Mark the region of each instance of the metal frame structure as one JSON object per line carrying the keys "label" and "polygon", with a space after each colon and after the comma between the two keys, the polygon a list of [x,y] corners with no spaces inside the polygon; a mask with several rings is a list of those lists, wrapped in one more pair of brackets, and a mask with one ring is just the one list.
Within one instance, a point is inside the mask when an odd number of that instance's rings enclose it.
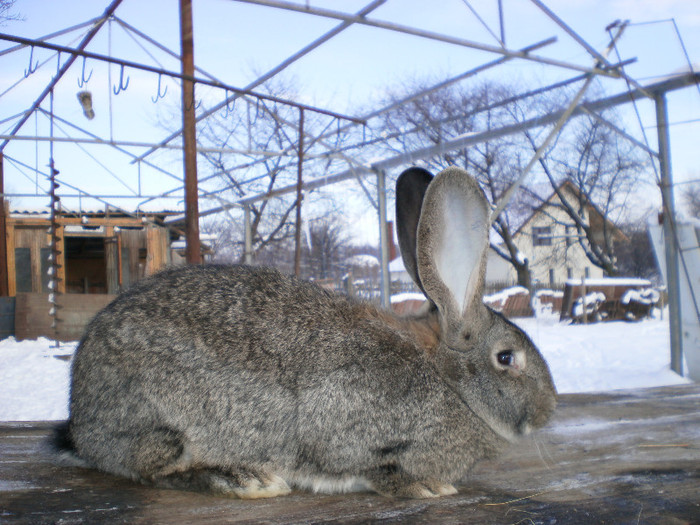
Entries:
{"label": "metal frame structure", "polygon": [[[389,295],[386,171],[439,154],[534,128],[553,127],[528,167],[532,166],[550,141],[570,118],[585,114],[592,115],[651,155],[659,163],[661,188],[668,227],[667,236],[669,277],[678,267],[677,252],[674,248],[672,182],[665,105],[666,93],[700,83],[700,73],[690,72],[643,87],[623,70],[633,59],[614,63],[606,58],[625,28],[625,23],[611,27],[611,39],[607,50],[599,52],[539,0],[528,0],[590,56],[593,65],[583,65],[539,55],[537,51],[554,43],[556,38],[548,38],[519,49],[509,49],[506,45],[503,4],[498,0],[499,36],[486,27],[499,44],[494,45],[424,30],[370,17],[386,0],[373,0],[354,14],[279,0],[230,0],[238,3],[293,12],[338,21],[337,25],[293,54],[243,88],[227,84],[194,66],[190,0],[180,0],[181,20],[181,53],[175,53],[118,17],[115,12],[123,0],[113,0],[102,15],[77,26],[34,40],[0,33],[0,40],[17,44],[0,52],[0,57],[29,47],[50,50],[57,54],[57,72],[32,105],[26,110],[0,123],[17,120],[9,133],[0,134],[0,196],[25,196],[29,194],[4,194],[3,159],[32,170],[28,164],[3,155],[10,141],[45,141],[52,145],[65,142],[76,144],[108,146],[130,158],[131,164],[144,165],[178,181],[177,186],[159,195],[135,193],[139,199],[161,198],[184,191],[186,198],[187,259],[190,263],[199,261],[198,218],[234,207],[243,208],[245,225],[245,259],[252,263],[251,205],[260,201],[296,193],[296,243],[295,266],[298,270],[303,193],[335,183],[375,175],[377,184],[376,206],[378,215],[382,261],[383,304],[388,305]],[[355,24],[495,55],[494,59],[387,106],[363,115],[353,116],[257,92],[257,88]],[[519,123],[455,138],[440,144],[373,162],[352,159],[348,152],[359,152],[376,144],[381,138],[366,138],[364,131],[372,129],[372,122],[398,106],[480,74],[513,60],[523,61],[576,72],[577,76],[517,95],[510,102],[581,82],[578,92],[566,108]],[[43,108],[42,104],[78,59],[83,57],[82,82],[86,84],[85,60],[101,62],[121,67],[115,94],[127,88],[129,80],[124,81],[124,69],[142,71],[158,76],[158,90],[154,100],[162,97],[161,77],[169,77],[182,83],[182,127],[157,142],[115,140],[99,137]],[[247,159],[237,167],[244,170],[261,164],[269,157],[289,158],[290,166],[296,165],[296,179],[283,187],[231,200],[214,195],[219,205],[200,212],[197,198],[212,197],[214,192],[205,190],[202,185],[214,175],[197,180],[197,153],[214,153],[243,154]],[[206,148],[196,145],[196,125],[220,111],[228,111],[238,101],[243,101],[250,113],[252,107],[272,117],[285,134],[295,132],[281,151],[261,151],[254,148]],[[87,47],[108,22],[115,22],[132,36],[181,61],[181,72],[87,51]],[[644,98],[654,101],[657,109],[659,153],[601,117],[600,111]],[[627,87],[617,95],[586,102],[581,100],[593,78],[621,79]],[[154,152],[165,149],[183,150],[183,175],[178,175],[148,159]],[[346,168],[312,179],[304,178],[307,162],[334,159],[347,164]],[[51,121],[52,136],[19,135],[32,115],[43,115]],[[194,92],[196,85],[213,87],[223,93],[222,101],[201,109],[196,106]],[[95,198],[102,202],[134,195],[92,195],[73,185],[58,181],[74,192],[62,194],[66,198],[76,195]],[[88,28],[75,48],[50,42],[53,38]],[[304,125],[305,117],[312,114],[331,121],[319,134]],[[676,284],[670,279],[672,334],[676,332],[673,319],[679,319]],[[298,110],[299,121],[293,122],[269,108],[268,103]],[[53,123],[68,125],[71,130],[89,137],[58,137],[53,134]],[[677,335],[671,335],[675,369],[680,370],[681,351]],[[331,141],[332,135],[340,133],[354,134],[355,140],[340,147]],[[519,185],[514,185],[502,202],[497,203],[495,217]],[[56,190],[56,171],[52,164],[49,175],[52,192]],[[28,77],[37,66],[30,55],[30,65],[24,73]],[[0,197],[0,235],[5,214]],[[145,152],[136,155],[126,148],[145,147]],[[466,7],[486,26],[474,8],[465,0]],[[0,278],[0,295],[6,290]],[[337,130],[327,130],[335,121]]]}

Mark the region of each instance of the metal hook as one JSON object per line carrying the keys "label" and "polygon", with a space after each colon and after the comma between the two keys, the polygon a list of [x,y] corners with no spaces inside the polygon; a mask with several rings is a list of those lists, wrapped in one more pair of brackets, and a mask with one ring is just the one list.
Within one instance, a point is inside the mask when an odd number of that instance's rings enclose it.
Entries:
{"label": "metal hook", "polygon": [[93,72],[92,68],[87,78],[85,76],[85,69],[86,59],[87,58],[83,57],[82,69],[82,73],[81,75],[82,79],[78,79],[78,84],[79,88],[83,88],[83,86],[89,82],[93,73]]}
{"label": "metal hook", "polygon": [[249,124],[252,126],[256,124],[259,117],[259,109],[260,99],[258,98],[256,98],[255,113],[255,115],[254,120]]}
{"label": "metal hook", "polygon": [[194,111],[198,110],[201,105],[202,101],[201,98],[199,101],[192,104],[187,104],[185,107],[186,111],[188,111],[192,109],[192,106],[194,106]]}
{"label": "metal hook", "polygon": [[160,99],[165,97],[168,88],[169,87],[165,86],[165,90],[161,93],[161,87],[162,75],[159,74],[158,85],[158,89],[157,93],[155,97],[151,97],[152,102],[155,103]]}
{"label": "metal hook", "polygon": [[33,65],[32,66],[33,56],[34,46],[31,46],[30,52],[29,63],[28,69],[24,69],[24,74],[25,78],[32,74],[38,69],[38,64],[39,66],[38,59],[37,62]]}
{"label": "metal hook", "polygon": [[235,110],[235,101],[236,103],[235,97],[235,93],[232,102],[232,106],[229,106],[229,100],[228,91],[226,91],[226,99],[225,99],[227,111],[227,115]]}
{"label": "metal hook", "polygon": [[114,94],[117,95],[128,88],[130,78],[128,77],[127,76],[126,83],[124,83],[124,65],[122,65],[120,71],[119,87],[115,86],[114,85],[113,90]]}

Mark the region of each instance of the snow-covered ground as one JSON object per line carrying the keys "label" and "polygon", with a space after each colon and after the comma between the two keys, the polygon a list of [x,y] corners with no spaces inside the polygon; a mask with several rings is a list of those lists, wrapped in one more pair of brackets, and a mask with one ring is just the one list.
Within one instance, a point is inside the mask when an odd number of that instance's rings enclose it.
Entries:
{"label": "snow-covered ground", "polygon": [[[539,347],[550,366],[559,393],[601,391],[669,385],[689,382],[669,369],[669,331],[667,321],[653,319],[634,323],[614,322],[585,325],[560,324],[554,316],[515,320],[530,336]],[[60,420],[68,417],[67,405],[69,384],[70,357],[75,349],[76,343],[62,344],[56,348],[52,341],[45,339],[17,342],[11,338],[0,340],[0,421]]]}

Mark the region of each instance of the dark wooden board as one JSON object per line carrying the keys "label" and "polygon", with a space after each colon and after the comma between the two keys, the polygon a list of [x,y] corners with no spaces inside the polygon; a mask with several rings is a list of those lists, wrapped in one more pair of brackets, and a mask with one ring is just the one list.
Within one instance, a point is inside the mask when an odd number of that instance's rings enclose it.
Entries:
{"label": "dark wooden board", "polygon": [[590,524],[594,523],[667,524],[700,523],[700,385],[685,386],[594,394],[561,396],[556,416],[548,427],[518,443],[497,460],[479,464],[459,486],[459,495],[432,500],[391,500],[373,494],[317,495],[294,491],[290,496],[266,500],[244,501],[181,491],[155,489],[86,469],[61,466],[45,444],[54,425],[45,422],[0,423],[0,523],[426,523]]}

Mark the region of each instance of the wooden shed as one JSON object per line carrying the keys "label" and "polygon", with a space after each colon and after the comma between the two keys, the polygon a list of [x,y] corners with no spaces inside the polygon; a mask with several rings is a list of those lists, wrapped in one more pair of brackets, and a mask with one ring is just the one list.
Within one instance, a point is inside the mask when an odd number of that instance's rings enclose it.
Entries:
{"label": "wooden shed", "polygon": [[[61,213],[56,216],[56,290],[51,289],[50,276],[52,271],[51,252],[51,220],[48,212],[13,211],[6,218],[6,261],[0,261],[1,270],[7,277],[8,297],[15,297],[15,336],[19,339],[34,338],[42,335],[64,340],[78,339],[86,322],[124,287],[173,263],[177,264],[180,258],[171,248],[171,242],[179,236],[164,225],[164,218],[179,212],[148,213],[137,216],[107,210],[101,212]],[[52,329],[52,320],[49,315],[49,294],[54,292],[59,309],[57,331]]]}

